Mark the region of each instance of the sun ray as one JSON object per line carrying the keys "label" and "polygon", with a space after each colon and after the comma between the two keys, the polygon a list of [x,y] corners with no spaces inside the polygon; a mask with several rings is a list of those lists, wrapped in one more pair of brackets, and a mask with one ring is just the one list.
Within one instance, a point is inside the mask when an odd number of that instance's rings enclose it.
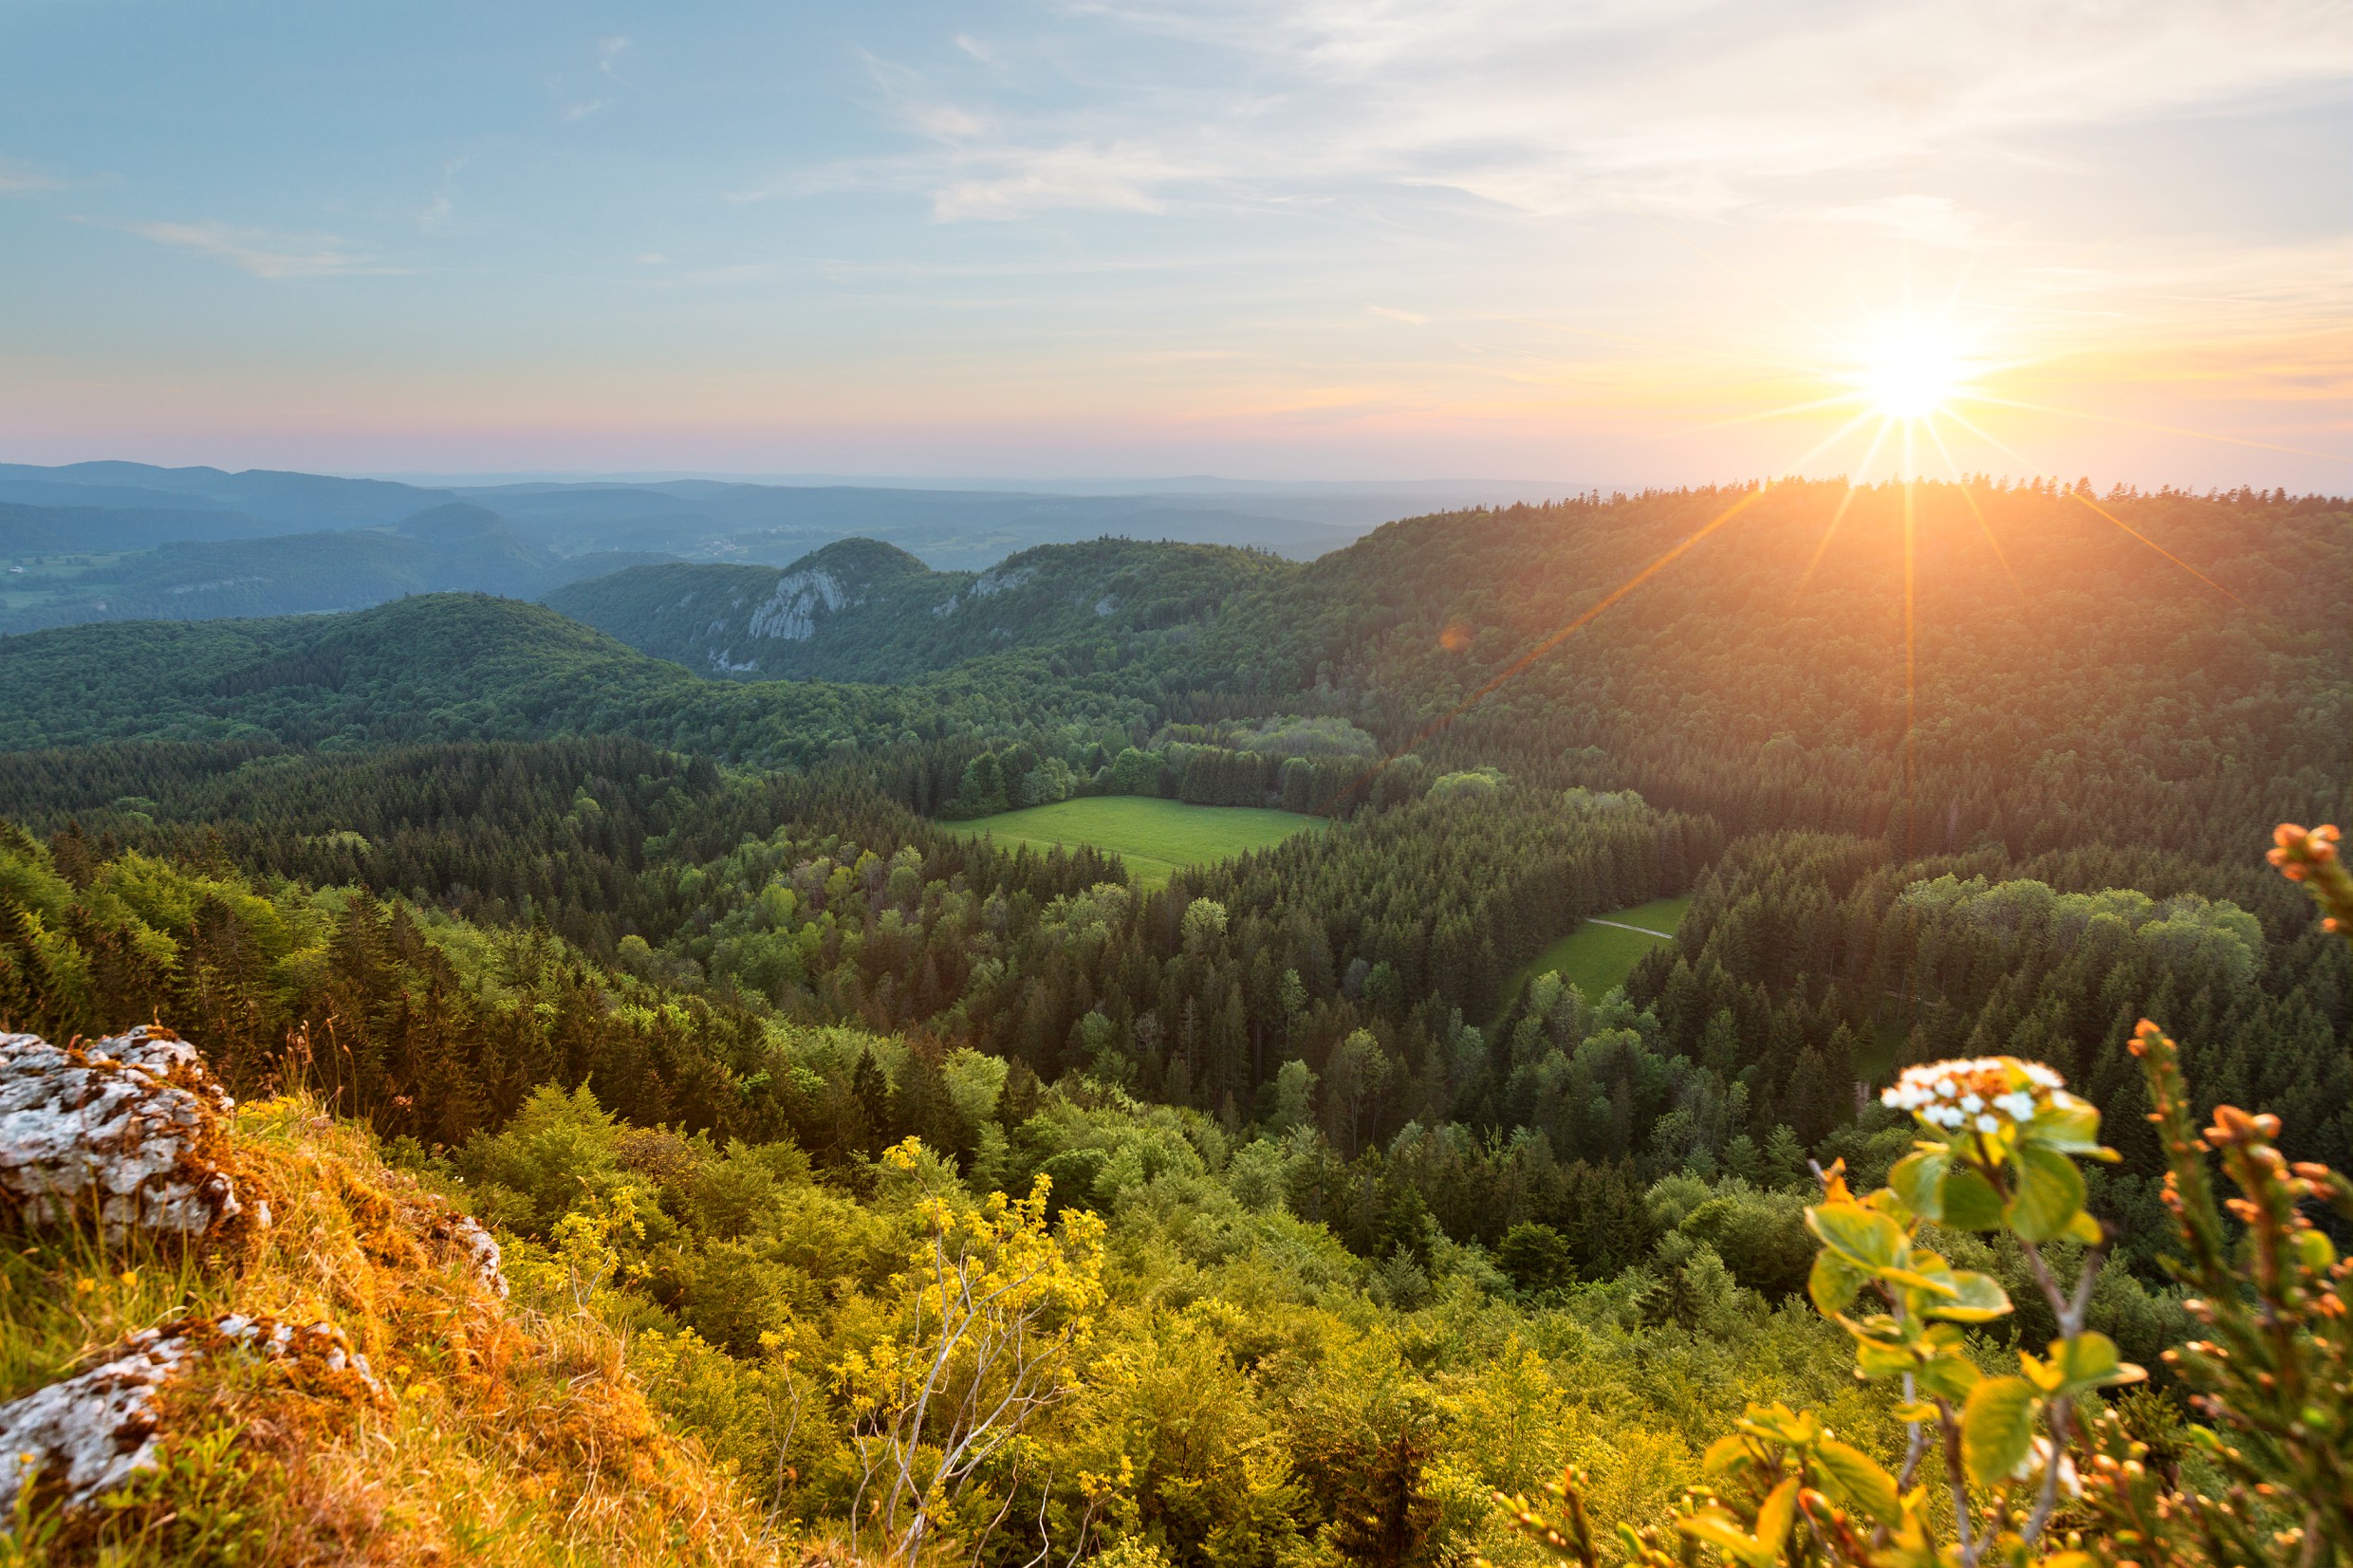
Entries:
{"label": "sun ray", "polygon": [[[2066,493],[2142,544],[2244,608],[2254,608],[2229,589],[2079,492],[2068,489]],[[1957,422],[2030,470],[2040,467],[1957,414],[1952,414]]]}
{"label": "sun ray", "polygon": [[1956,423],[1980,439],[2019,463],[2030,473],[2041,471],[2039,465],[1955,410],[1947,409],[1946,414]]}
{"label": "sun ray", "polygon": [[[1827,526],[1806,569],[1792,592],[1792,604],[1803,595],[1845,515],[1862,487],[1850,478],[1846,490]],[[1864,456],[1858,471],[1867,474],[1868,469],[1885,439],[1893,421],[1883,418]]]}
{"label": "sun ray", "polygon": [[2317,457],[2339,462],[2352,461],[2344,453],[2325,452],[2156,423],[2116,415],[2102,415],[1979,393],[1973,395],[1972,400],[2022,410],[2212,441],[2296,455]]}
{"label": "sun ray", "polygon": [[1967,482],[1932,419],[1927,422],[1928,434],[1942,456],[1956,485],[1976,521],[1982,533],[2022,600],[2026,598],[2024,587],[1976,500],[1973,489]]}
{"label": "sun ray", "polygon": [[1914,486],[1908,479],[1903,487],[1903,585],[1905,713],[1902,747],[1906,849],[1907,858],[1917,858],[1917,820],[1915,746],[1917,731],[1917,669],[1916,522]]}
{"label": "sun ray", "polygon": [[[1832,408],[1841,408],[1869,400],[1862,392],[1848,392],[1804,402],[1779,406],[1769,410],[1706,422],[1685,428],[1694,431],[1711,430],[1768,421]],[[1864,415],[1871,412],[1867,407]]]}
{"label": "sun ray", "polygon": [[1436,719],[1432,720],[1405,743],[1361,772],[1342,793],[1343,798],[1357,796],[1381,770],[1416,750],[1450,727],[1461,715],[1534,665],[1544,655],[1607,611],[1714,532],[1761,500],[1779,482],[1767,479],[1645,565],[1565,625],[1561,626]]}
{"label": "sun ray", "polygon": [[2128,535],[2245,609],[2252,611],[2253,607],[2231,590],[2103,507],[2080,491],[2068,490],[2069,495]]}

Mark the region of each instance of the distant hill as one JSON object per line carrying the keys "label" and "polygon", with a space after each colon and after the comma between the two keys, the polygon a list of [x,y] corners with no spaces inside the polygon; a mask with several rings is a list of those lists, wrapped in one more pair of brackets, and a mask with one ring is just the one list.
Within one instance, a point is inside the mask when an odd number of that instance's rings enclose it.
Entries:
{"label": "distant hill", "polygon": [[780,567],[828,543],[854,537],[881,539],[941,569],[979,569],[1030,546],[1111,536],[1251,546],[1306,561],[1327,552],[1394,513],[1395,497],[1372,493],[1307,497],[1198,491],[1088,494],[849,485],[764,484],[713,480],[422,485],[272,470],[242,471],[104,461],[48,467],[0,464],[0,505],[147,513],[145,530],[121,539],[86,518],[50,520],[79,537],[60,544],[52,528],[19,527],[20,544],[0,526],[0,557],[72,549],[110,552],[179,541],[212,541],[393,526],[432,507],[463,500],[497,512],[529,544],[564,556],[620,551]]}
{"label": "distant hill", "polygon": [[[645,558],[605,554],[567,560],[524,540],[495,512],[452,501],[410,515],[390,527],[226,540],[173,541],[55,580],[30,576],[0,614],[0,633],[16,633],[98,620],[173,619],[308,614],[361,608],[406,595],[442,591],[474,591],[528,599],[578,576],[602,573]],[[160,526],[141,512],[73,511],[71,527],[87,529],[81,549],[122,548]],[[18,524],[0,508],[0,539],[38,540],[41,523]],[[169,514],[203,520],[242,514]],[[2,581],[14,591],[20,580],[13,576]],[[48,538],[66,532],[50,524]]]}
{"label": "distant hill", "polygon": [[1237,590],[1299,569],[1266,554],[1214,545],[1104,540],[1040,546],[1010,557],[985,572],[936,572],[891,544],[858,538],[829,544],[783,568],[692,564],[641,566],[558,588],[544,602],[647,653],[713,674],[756,678],[788,676],[899,682],[986,655],[1032,646],[1105,647],[1127,658],[1196,626]]}
{"label": "distant hill", "polygon": [[630,735],[659,746],[770,765],[817,761],[834,747],[973,729],[990,732],[1051,718],[1125,726],[1145,721],[1144,676],[1065,679],[1037,655],[1004,655],[904,686],[710,680],[539,605],[477,595],[427,594],[344,615],[191,621],[151,620],[73,626],[0,638],[0,749],[129,740],[265,739],[340,748],[420,741],[521,739],[569,734]]}
{"label": "distant hill", "polygon": [[978,569],[1041,543],[1077,543],[1102,537],[1253,546],[1306,560],[1343,545],[1364,526],[1280,514],[1234,498],[1158,495],[1065,495],[840,486],[782,486],[688,480],[639,485],[528,484],[455,491],[496,509],[557,548],[599,547],[669,550],[686,556],[784,564],[828,542],[853,537],[881,540],[943,569]]}
{"label": "distant hill", "polygon": [[[109,553],[152,548],[166,543],[255,538],[282,531],[249,514],[219,507],[27,505],[0,499],[0,559],[71,553]],[[158,494],[157,499],[170,504],[178,498]],[[39,487],[46,489],[66,490],[68,487]]]}
{"label": "distant hill", "polygon": [[[456,499],[449,492],[384,481],[258,470],[233,473],[207,467],[168,469],[132,462],[99,461],[50,468],[0,464],[0,499],[59,502],[57,491],[80,487],[94,491],[86,505],[120,506],[126,491],[144,496],[137,505],[155,506],[160,497],[195,498],[265,521],[302,528],[348,527],[394,523],[437,502]],[[44,487],[41,495],[10,493],[27,484]]]}

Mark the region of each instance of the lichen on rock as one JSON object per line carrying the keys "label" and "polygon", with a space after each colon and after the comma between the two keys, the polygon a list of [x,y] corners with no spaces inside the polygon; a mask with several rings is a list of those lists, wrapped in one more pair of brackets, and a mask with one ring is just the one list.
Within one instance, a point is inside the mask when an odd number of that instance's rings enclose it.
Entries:
{"label": "lichen on rock", "polygon": [[38,1227],[93,1216],[111,1239],[139,1229],[198,1239],[244,1212],[228,1162],[222,1121],[235,1103],[208,1072],[195,1048],[159,1027],[142,1026],[91,1042],[57,1046],[34,1035],[0,1033],[0,1204],[22,1225]]}
{"label": "lichen on rock", "polygon": [[382,1386],[339,1329],[324,1322],[301,1325],[233,1314],[214,1319],[194,1318],[134,1334],[91,1369],[0,1407],[0,1536],[16,1515],[19,1493],[28,1482],[35,1489],[41,1510],[54,1507],[69,1516],[90,1508],[140,1472],[157,1468],[166,1390],[207,1357],[236,1353],[257,1356],[272,1370],[312,1392],[371,1402],[384,1398]]}

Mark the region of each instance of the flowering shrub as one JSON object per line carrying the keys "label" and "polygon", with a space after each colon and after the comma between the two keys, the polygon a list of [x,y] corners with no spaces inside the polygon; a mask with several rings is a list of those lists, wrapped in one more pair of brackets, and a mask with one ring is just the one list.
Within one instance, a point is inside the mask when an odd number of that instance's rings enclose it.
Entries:
{"label": "flowering shrub", "polygon": [[[1641,1568],[1684,1568],[1712,1552],[1727,1565],[1849,1564],[1873,1568],[1974,1568],[1981,1563],[2081,1568],[2213,1568],[2353,1563],[2353,1318],[2344,1301],[2348,1266],[2305,1209],[2325,1201],[2353,1220],[2353,1182],[2320,1164],[2288,1165],[2274,1146],[2279,1121],[2224,1106],[2196,1133],[2174,1042],[2145,1020],[2134,1037],[2170,1167],[2164,1191],[2183,1254],[2170,1266],[2203,1296],[2185,1304],[2210,1336],[2166,1354],[2199,1421],[2181,1426],[2181,1447],[2196,1458],[2203,1484],[2094,1397],[2145,1376],[2084,1319],[2112,1237],[2086,1210],[2081,1160],[2115,1158],[2099,1141],[2101,1116],[2047,1065],[2001,1056],[1910,1067],[1881,1098],[1914,1117],[1921,1135],[1881,1190],[1858,1198],[1833,1165],[1806,1221],[1821,1245],[1808,1285],[1815,1305],[1851,1335],[1862,1378],[1897,1383],[1909,1441],[1892,1470],[1805,1412],[1757,1405],[1705,1454],[1703,1476],[1663,1527],[1616,1527],[1623,1558]],[[1922,1224],[2014,1238],[2061,1331],[2040,1355],[2021,1348],[2017,1374],[1988,1376],[1968,1351],[1968,1329],[2011,1314],[2011,1301],[1992,1277],[1955,1268],[1921,1241]],[[2312,891],[2333,930],[2353,938],[2353,881],[2336,858],[2337,830],[2281,827],[2270,859]],[[1500,1492],[1495,1499],[1549,1557],[1593,1568],[1603,1560],[1576,1470],[1550,1486],[1559,1514]],[[2084,1245],[2076,1278],[2062,1282],[2042,1248],[2063,1237]],[[2207,1165],[2214,1154],[2241,1195],[2217,1206]]]}

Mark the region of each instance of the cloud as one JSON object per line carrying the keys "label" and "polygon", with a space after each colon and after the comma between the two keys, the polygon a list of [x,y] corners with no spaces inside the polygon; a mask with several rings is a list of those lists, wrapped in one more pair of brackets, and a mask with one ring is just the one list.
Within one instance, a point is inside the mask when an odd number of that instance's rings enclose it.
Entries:
{"label": "cloud", "polygon": [[1364,308],[1371,315],[1417,326],[1426,324],[1430,319],[1425,314],[1395,308],[1372,304],[1367,304]]}
{"label": "cloud", "polygon": [[[1810,0],[1767,9],[1720,0],[1466,0],[1367,6],[1348,0],[1079,0],[1029,39],[978,46],[966,35],[924,65],[868,58],[883,111],[926,145],[900,157],[803,172],[771,184],[771,194],[862,184],[924,193],[939,220],[1012,218],[1059,208],[1162,212],[1191,195],[1216,202],[1467,198],[1485,207],[1542,218],[1606,210],[1706,217],[1787,204],[1810,182],[1950,158],[1991,158],[2051,132],[2292,101],[2332,91],[2353,68],[2353,30],[2342,27],[2340,0],[2283,0],[2223,8],[2203,0]],[[1929,208],[1843,214],[1950,244],[1964,214]]]}
{"label": "cloud", "polygon": [[188,250],[227,263],[256,277],[272,279],[394,273],[402,269],[380,265],[337,236],[285,234],[207,221],[198,223],[132,222],[112,226],[156,243]]}
{"label": "cloud", "polygon": [[609,78],[617,82],[624,81],[615,68],[617,62],[631,48],[631,40],[622,36],[609,36],[601,40],[599,47],[599,69]]}
{"label": "cloud", "polygon": [[22,194],[66,189],[68,182],[16,159],[0,157],[0,195]]}
{"label": "cloud", "polygon": [[1948,198],[1917,194],[1899,194],[1861,203],[1826,207],[1812,214],[1824,220],[1881,229],[1919,243],[1957,248],[1977,244],[1982,227],[1980,216]]}
{"label": "cloud", "polygon": [[586,120],[611,106],[615,101],[609,97],[577,101],[563,107],[559,112],[559,118],[567,122],[573,122]]}
{"label": "cloud", "polygon": [[1030,150],[990,151],[974,161],[996,165],[992,170],[948,181],[935,192],[932,211],[938,221],[1013,218],[1055,209],[1157,212],[1162,206],[1158,191],[1188,172],[1148,148],[1123,143],[1107,146],[1076,144]]}

